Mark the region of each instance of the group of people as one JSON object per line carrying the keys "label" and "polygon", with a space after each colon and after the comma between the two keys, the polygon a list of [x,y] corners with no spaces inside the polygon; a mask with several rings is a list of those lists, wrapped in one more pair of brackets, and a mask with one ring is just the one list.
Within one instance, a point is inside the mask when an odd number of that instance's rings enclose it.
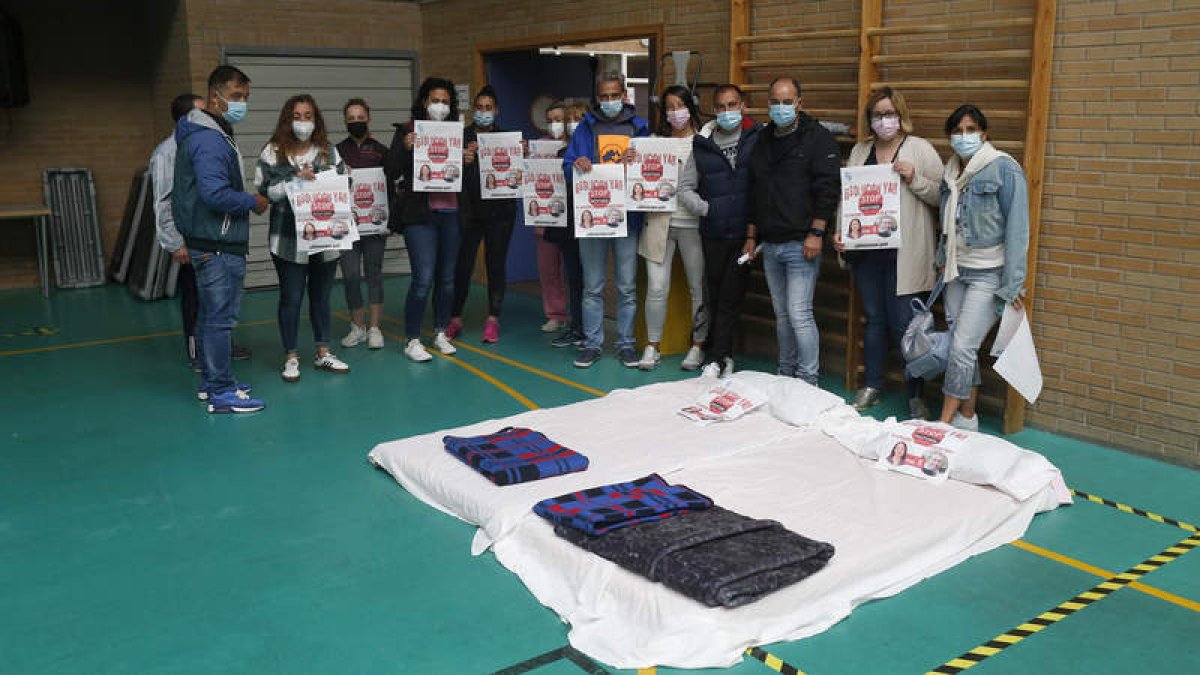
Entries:
{"label": "group of people", "polygon": [[[599,76],[592,105],[553,103],[544,114],[549,138],[561,140],[564,175],[586,174],[601,162],[632,163],[636,152],[602,152],[600,138],[660,136],[686,140],[674,213],[626,213],[628,236],[576,239],[573,226],[538,228],[535,234],[547,333],[562,331],[550,344],[578,348],[573,365],[585,369],[601,358],[604,341],[604,291],[611,267],[617,294],[615,353],[624,366],[649,370],[658,366],[673,260],[680,252],[691,296],[691,345],[681,366],[716,378],[733,372],[733,343],[751,262],[761,257],[776,319],[779,374],[817,384],[820,342],[812,304],[826,239],[852,269],[865,314],[865,385],[854,397],[855,408],[867,409],[881,397],[888,351],[912,318],[911,300],[942,282],[952,341],[943,388],[942,422],[977,429],[978,349],[1005,304],[1020,305],[1028,240],[1026,185],[1019,164],[987,142],[987,118],[975,106],[960,106],[944,125],[954,154],[944,166],[930,142],[913,134],[911,115],[901,94],[888,88],[875,89],[863,111],[870,128],[851,151],[848,166],[890,164],[902,182],[898,249],[847,251],[837,226],[841,189],[841,154],[835,136],[804,110],[799,82],[779,77],[768,87],[769,122],[760,125],[745,114],[745,94],[734,84],[721,85],[712,93],[711,121],[703,123],[697,100],[686,87],[668,87],[660,98],[655,125],[638,116],[619,72]],[[481,198],[477,135],[500,132],[498,94],[488,85],[475,94],[463,140],[463,192],[413,192],[414,121],[398,125],[389,148],[370,136],[370,107],[358,98],[342,107],[348,137],[334,146],[316,101],[306,94],[287,99],[254,171],[255,194],[245,192],[239,152],[231,128],[245,115],[251,81],[235,67],[220,66],[210,76],[207,97],[180,97],[173,108],[177,130],[156,152],[174,151],[176,158],[160,157],[158,167],[172,165],[173,188],[159,198],[160,241],[196,278],[195,359],[202,374],[198,394],[213,412],[247,412],[265,407],[230,373],[231,330],[237,318],[249,236],[248,214],[270,209],[269,245],[279,280],[279,328],[286,356],[282,377],[299,380],[298,323],[306,288],[315,347],[314,368],[341,374],[350,368],[330,351],[330,293],[340,260],[351,323],[341,345],[382,348],[382,267],[386,234],[363,236],[350,251],[311,253],[297,249],[295,218],[287,198],[288,183],[326,171],[382,167],[391,188],[389,230],[403,235],[412,270],[404,311],[405,355],[418,363],[433,358],[420,338],[423,316],[432,295],[435,350],[454,354],[480,243],[487,273],[487,310],[481,339],[497,343],[507,280],[506,260],[516,213],[515,200]],[[420,85],[411,119],[442,121],[459,119],[454,84],[432,76]],[[638,257],[646,260],[646,347],[634,349]],[[920,379],[907,379],[911,416],[929,418]],[[367,309],[360,289],[366,278]]]}

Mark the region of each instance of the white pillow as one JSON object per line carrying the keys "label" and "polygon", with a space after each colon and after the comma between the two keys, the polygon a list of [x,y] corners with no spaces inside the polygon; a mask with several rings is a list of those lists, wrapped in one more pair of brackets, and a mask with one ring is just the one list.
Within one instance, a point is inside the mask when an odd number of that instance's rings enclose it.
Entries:
{"label": "white pillow", "polygon": [[841,397],[809,384],[799,379],[754,371],[741,371],[733,374],[731,379],[745,383],[756,388],[767,396],[769,408],[772,415],[782,421],[795,426],[806,426],[812,423],[825,412],[844,403]]}

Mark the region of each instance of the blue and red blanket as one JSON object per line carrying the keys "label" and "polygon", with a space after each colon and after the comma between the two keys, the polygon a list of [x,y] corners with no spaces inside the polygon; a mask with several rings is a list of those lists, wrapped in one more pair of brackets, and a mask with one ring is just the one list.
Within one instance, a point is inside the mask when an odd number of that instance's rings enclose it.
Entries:
{"label": "blue and red blanket", "polygon": [[555,524],[572,528],[591,535],[602,535],[612,530],[636,524],[661,520],[677,515],[709,508],[714,504],[709,498],[682,485],[671,485],[655,473],[630,482],[597,487],[544,500],[536,504],[533,509],[539,515]]}
{"label": "blue and red blanket", "polygon": [[443,440],[446,450],[498,486],[521,483],[584,470],[588,467],[588,458],[552,441],[539,432],[524,428],[509,427],[492,434],[473,437],[444,436]]}

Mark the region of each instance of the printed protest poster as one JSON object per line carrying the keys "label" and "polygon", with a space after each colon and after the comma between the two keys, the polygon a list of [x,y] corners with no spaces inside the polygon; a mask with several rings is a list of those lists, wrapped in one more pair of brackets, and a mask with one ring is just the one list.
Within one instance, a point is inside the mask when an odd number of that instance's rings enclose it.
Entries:
{"label": "printed protest poster", "polygon": [[841,172],[842,192],[839,228],[843,245],[849,250],[900,248],[902,243],[899,226],[901,179],[889,164],[842,168]]}
{"label": "printed protest poster", "polygon": [[461,192],[462,172],[463,128],[461,122],[438,122],[426,120],[416,120],[414,124],[416,133],[413,149],[414,160],[413,173],[413,192]]}
{"label": "printed protest poster", "polygon": [[902,473],[937,483],[944,482],[953,468],[956,455],[961,451],[969,437],[967,433],[944,424],[919,420],[910,420],[903,422],[890,424],[886,433],[876,442],[878,454],[877,467],[883,469]]}
{"label": "printed protest poster", "polygon": [[313,181],[293,181],[287,185],[288,197],[295,216],[298,252],[316,253],[328,250],[350,250],[359,237],[352,206],[348,176],[321,174]]}
{"label": "printed protest poster", "polygon": [[703,426],[714,422],[733,421],[761,406],[767,401],[767,396],[753,386],[727,378],[705,390],[692,404],[679,409],[679,414]]}
{"label": "printed protest poster", "polygon": [[629,145],[635,152],[634,161],[627,165],[627,202],[629,211],[658,212],[672,212],[676,210],[676,198],[679,176],[691,145],[691,139],[660,138],[632,138]]}
{"label": "printed protest poster", "polygon": [[387,193],[387,180],[382,168],[352,169],[353,192],[352,197],[354,214],[359,235],[364,236],[386,233],[389,214],[389,207]]}
{"label": "printed protest poster", "polygon": [[620,164],[594,164],[589,172],[583,173],[574,168],[573,179],[575,234],[577,238],[615,238],[628,236],[625,208],[625,166]]}
{"label": "printed protest poster", "polygon": [[521,196],[521,177],[524,161],[523,156],[522,137],[520,132],[504,132],[500,133],[482,133],[477,136],[478,143],[477,156],[479,163],[482,199],[513,199]]}
{"label": "printed protest poster", "polygon": [[523,205],[525,216],[524,221],[526,226],[551,227],[568,227],[566,182],[561,159],[552,159],[534,159],[526,160],[523,178]]}
{"label": "printed protest poster", "polygon": [[552,139],[528,140],[529,153],[527,159],[544,159],[559,158],[559,152],[566,146],[565,141]]}

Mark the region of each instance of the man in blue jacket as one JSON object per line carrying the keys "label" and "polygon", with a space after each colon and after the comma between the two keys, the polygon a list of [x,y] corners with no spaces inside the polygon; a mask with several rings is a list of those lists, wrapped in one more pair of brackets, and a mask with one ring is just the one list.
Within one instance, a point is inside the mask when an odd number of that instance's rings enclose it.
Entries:
{"label": "man in blue jacket", "polygon": [[266,197],[246,192],[240,153],[234,139],[231,127],[246,116],[250,79],[239,69],[227,65],[216,68],[209,77],[207,97],[204,108],[193,110],[177,122],[175,136],[177,147],[172,208],[176,226],[184,238],[196,276],[199,298],[199,313],[197,321],[198,347],[202,364],[200,391],[207,394],[209,413],[253,412],[266,407],[261,400],[249,398],[247,386],[237,384],[231,372],[231,332],[238,318],[249,243],[249,212],[261,213],[269,206]]}
{"label": "man in blue jacket", "polygon": [[[617,349],[619,358],[626,367],[636,367],[641,359],[634,348],[633,330],[637,304],[636,281],[638,237],[643,220],[641,213],[629,212],[628,217],[628,236],[620,238],[580,238],[578,242],[583,273],[583,315],[584,343],[574,363],[575,367],[588,368],[598,360],[604,340],[604,291],[608,250],[613,251],[618,300],[617,315]],[[634,106],[626,102],[625,78],[620,73],[606,72],[597,80],[596,103],[573,133],[564,157],[564,172],[570,182],[574,168],[582,173],[590,172],[593,163],[617,163],[625,160],[618,151],[601,151],[599,141],[606,136],[644,137],[650,135],[647,120],[637,116]]]}

